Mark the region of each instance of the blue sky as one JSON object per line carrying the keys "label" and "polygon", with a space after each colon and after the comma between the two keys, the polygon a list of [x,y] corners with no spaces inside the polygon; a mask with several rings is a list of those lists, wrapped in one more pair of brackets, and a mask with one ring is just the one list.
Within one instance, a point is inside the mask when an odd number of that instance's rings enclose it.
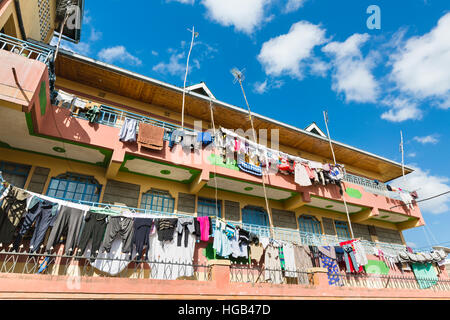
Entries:
{"label": "blue sky", "polygon": [[[63,43],[64,48],[182,87],[187,54],[191,38],[188,28],[194,27],[200,33],[192,52],[187,85],[204,81],[218,100],[244,107],[242,95],[230,72],[231,67],[245,68],[245,85],[247,96],[253,111],[304,129],[313,120],[324,130],[322,111],[329,110],[331,136],[336,140],[400,162],[399,143],[401,129],[404,135],[405,163],[416,168],[416,172],[394,183],[409,190],[418,190],[419,196],[425,198],[450,190],[450,174],[447,170],[450,151],[448,140],[450,133],[450,7],[448,0],[354,0],[348,1],[320,0],[134,0],[130,6],[119,0],[86,2],[81,41],[78,45]],[[404,232],[406,240],[417,248],[444,242],[450,247],[450,195],[420,204],[427,226]],[[370,5],[379,5],[381,16],[381,29],[369,29],[366,22],[370,15],[366,11]]]}

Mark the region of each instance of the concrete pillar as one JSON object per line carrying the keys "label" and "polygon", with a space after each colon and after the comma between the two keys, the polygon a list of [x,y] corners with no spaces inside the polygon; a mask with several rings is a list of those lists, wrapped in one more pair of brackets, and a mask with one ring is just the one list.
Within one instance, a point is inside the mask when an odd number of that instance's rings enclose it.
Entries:
{"label": "concrete pillar", "polygon": [[325,268],[311,268],[307,270],[309,277],[311,283],[312,281],[312,285],[313,285],[318,288],[328,288],[329,286],[328,282],[327,269]]}
{"label": "concrete pillar", "polygon": [[219,288],[226,288],[230,283],[230,269],[231,261],[229,260],[208,260],[208,264],[211,268],[211,280],[217,284],[215,285]]}

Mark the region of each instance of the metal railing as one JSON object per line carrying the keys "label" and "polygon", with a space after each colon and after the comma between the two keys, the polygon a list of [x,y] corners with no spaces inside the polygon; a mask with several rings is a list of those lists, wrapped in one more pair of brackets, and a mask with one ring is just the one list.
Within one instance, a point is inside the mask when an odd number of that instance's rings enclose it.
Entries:
{"label": "metal railing", "polygon": [[311,283],[309,274],[303,270],[286,271],[281,269],[275,269],[265,268],[257,266],[237,264],[232,264],[230,267],[230,282],[253,283],[262,283],[285,284],[310,285]]}
{"label": "metal railing", "polygon": [[25,57],[29,59],[40,61],[46,64],[50,61],[50,59],[53,54],[53,50],[42,46],[25,41],[0,33],[0,50],[4,50],[12,52]]}
{"label": "metal railing", "polygon": [[[96,123],[118,128],[122,127],[124,123],[126,118],[135,120],[139,123],[145,123],[153,125],[165,129],[164,139],[169,141],[169,133],[182,127],[171,123],[170,123],[146,116],[102,104],[97,104],[101,106],[99,115],[96,121]],[[87,120],[86,112],[80,109],[76,112],[72,107],[71,114],[73,117]],[[186,131],[193,132],[194,130],[185,127],[184,130]],[[137,133],[139,130],[137,127]]]}
{"label": "metal railing", "polygon": [[398,289],[421,290],[446,291],[450,291],[450,279],[441,279],[419,278],[411,276],[395,275],[377,275],[355,274],[347,274],[341,273],[337,274],[329,274],[339,278],[335,286],[357,288],[382,289]]}
{"label": "metal railing", "polygon": [[375,189],[381,191],[387,191],[387,188],[385,184],[381,182],[376,183],[375,180],[363,177],[348,173],[346,173],[343,180],[351,183],[356,184],[373,189]]}
{"label": "metal railing", "polygon": [[5,248],[0,243],[0,273],[31,274],[39,274],[54,275],[76,277],[108,277],[138,279],[181,280],[211,281],[211,270],[210,266],[192,263],[192,264],[173,261],[163,261],[137,260],[129,258],[107,258],[98,256],[94,259],[90,259],[89,257],[54,253],[46,253],[42,245],[36,253],[24,250],[22,245],[17,252],[13,250],[12,245]]}

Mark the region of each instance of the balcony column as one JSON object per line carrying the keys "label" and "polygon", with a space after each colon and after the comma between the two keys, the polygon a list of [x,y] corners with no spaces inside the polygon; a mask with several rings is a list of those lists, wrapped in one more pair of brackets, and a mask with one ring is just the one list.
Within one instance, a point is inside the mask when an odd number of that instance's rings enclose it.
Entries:
{"label": "balcony column", "polygon": [[326,268],[314,267],[316,268],[311,268],[307,270],[308,275],[310,283],[315,287],[319,289],[327,289],[330,287],[328,281],[327,270]]}
{"label": "balcony column", "polygon": [[208,260],[208,261],[207,265],[211,267],[211,280],[215,282],[218,289],[219,288],[225,288],[229,286],[230,280],[230,268],[231,262],[232,261],[228,260],[223,259],[225,260]]}

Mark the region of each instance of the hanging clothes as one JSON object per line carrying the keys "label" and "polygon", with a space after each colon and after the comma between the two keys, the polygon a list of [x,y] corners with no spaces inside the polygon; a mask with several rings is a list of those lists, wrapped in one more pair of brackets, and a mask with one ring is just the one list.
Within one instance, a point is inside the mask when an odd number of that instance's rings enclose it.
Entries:
{"label": "hanging clothes", "polygon": [[305,271],[313,267],[313,263],[311,257],[311,252],[308,246],[302,246],[295,244],[293,246],[295,263],[296,267],[300,270]]}
{"label": "hanging clothes", "polygon": [[164,128],[145,123],[141,122],[139,125],[139,132],[137,141],[140,147],[147,148],[153,150],[163,150],[164,134]]}
{"label": "hanging clothes", "polygon": [[133,226],[134,222],[133,218],[120,217],[116,217],[112,216],[114,217],[110,217],[105,232],[102,246],[108,253],[111,249],[111,246],[114,239],[118,234],[123,241],[122,252],[125,253],[131,253],[131,247],[133,236],[134,230]]}
{"label": "hanging clothes", "polygon": [[[321,260],[321,263],[322,267],[327,269],[327,273],[328,281],[329,285],[338,285],[340,280],[338,275],[339,273],[339,269],[336,260],[329,256],[327,255],[330,254],[335,254],[334,247],[325,246],[323,247],[319,247],[319,256]],[[326,252],[327,254],[323,253]]]}
{"label": "hanging clothes", "polygon": [[294,179],[295,183],[296,183],[301,186],[311,186],[312,184],[309,176],[307,171],[305,167],[302,163],[297,162],[295,166],[295,177]]}
{"label": "hanging clothes", "polygon": [[249,245],[251,261],[252,260],[254,260],[259,265],[264,254],[264,249],[262,244],[261,243],[255,244],[253,243]]}
{"label": "hanging clothes", "polygon": [[102,109],[98,106],[96,105],[92,107],[86,112],[86,116],[89,121],[89,123],[93,123],[97,122],[98,117],[100,114],[100,110]]}
{"label": "hanging clothes", "polygon": [[119,135],[119,140],[123,142],[135,142],[136,140],[137,124],[138,124],[137,120],[128,118],[125,118],[125,120],[121,128]]}
{"label": "hanging clothes", "polygon": [[264,258],[265,263],[264,267],[265,269],[265,273],[264,278],[266,282],[270,282],[275,284],[279,284],[283,283],[283,278],[279,256],[279,249],[269,244],[265,250],[265,260]]}
{"label": "hanging clothes", "polygon": [[169,143],[169,147],[171,151],[175,144],[180,144],[183,139],[184,135],[185,134],[183,130],[176,129],[170,133]]}
{"label": "hanging clothes", "polygon": [[54,223],[54,225],[47,240],[46,251],[50,253],[52,248],[59,242],[60,238],[63,234],[64,231],[67,227],[67,235],[64,248],[65,255],[69,255],[75,253],[75,249],[84,217],[84,213],[82,210],[65,206],[61,206],[60,211]]}
{"label": "hanging clothes", "polygon": [[435,268],[434,267],[431,263],[424,263],[426,264],[418,263],[412,263],[411,266],[412,270],[421,289],[426,289],[431,287],[437,283],[438,279],[437,273]]}
{"label": "hanging clothes", "polygon": [[200,226],[200,231],[201,235],[200,240],[203,241],[208,241],[210,232],[209,233],[210,228],[210,224],[209,217],[203,216],[205,217],[197,217],[198,222],[199,220]]}
{"label": "hanging clothes", "polygon": [[55,205],[57,208],[57,204],[46,200],[42,200],[35,203],[28,211],[25,215],[25,217],[18,234],[14,242],[13,248],[16,252],[18,250],[23,237],[35,222],[35,227],[32,238],[29,244],[32,253],[36,252],[39,248],[43,241],[48,228],[53,224],[57,216],[58,215],[52,215],[52,210]]}
{"label": "hanging clothes", "polygon": [[360,240],[356,240],[352,242],[352,244],[354,249],[355,255],[356,260],[359,266],[363,266],[367,265],[368,261],[366,252]]}
{"label": "hanging clothes", "polygon": [[181,277],[192,277],[194,274],[193,261],[195,245],[195,235],[192,233],[188,233],[188,247],[181,246],[177,246],[177,242],[175,239],[162,241],[159,240],[157,233],[150,234],[150,252],[149,256],[150,276],[153,279],[175,280]]}
{"label": "hanging clothes", "polygon": [[294,249],[294,245],[291,243],[283,243],[283,251],[285,262],[285,277],[292,277],[296,278],[297,276],[297,272],[296,274],[297,269],[295,256]]}
{"label": "hanging clothes", "polygon": [[217,219],[215,225],[214,238],[213,247],[216,251],[217,255],[227,258],[230,254],[232,254],[231,242],[229,238],[227,236],[225,232],[226,227],[226,223],[222,221],[218,220]]}
{"label": "hanging clothes", "polygon": [[91,265],[95,268],[101,271],[109,274],[115,276],[119,274],[126,269],[129,264],[130,260],[127,259],[128,254],[123,253],[123,242],[119,235],[117,235],[112,242],[110,248],[109,252],[106,252],[101,246],[99,255],[97,255],[95,260],[91,259],[92,251],[86,251],[85,258],[89,260]]}
{"label": "hanging clothes", "polygon": [[204,132],[198,132],[197,138],[197,142],[198,142],[204,145],[205,146],[210,145],[208,144],[212,143],[212,137],[210,132],[206,131]]}
{"label": "hanging clothes", "polygon": [[160,219],[155,219],[155,224],[159,241],[170,241],[173,239],[176,226],[177,226],[177,218],[162,218]]}
{"label": "hanging clothes", "polygon": [[177,246],[181,246],[182,242],[183,234],[184,236],[184,247],[188,247],[188,237],[190,233],[195,233],[195,231],[194,218],[179,218],[178,217],[176,230],[178,235]]}
{"label": "hanging clothes", "polygon": [[97,257],[105,232],[107,224],[107,215],[102,214],[88,211],[84,219],[85,224],[81,233],[78,246],[78,254],[83,255],[87,247],[89,240],[92,240],[90,257],[94,258]]}
{"label": "hanging clothes", "polygon": [[201,142],[198,142],[197,135],[199,134],[196,132],[185,131],[182,142],[181,142],[183,149],[188,150],[200,150],[201,148]]}
{"label": "hanging clothes", "polygon": [[362,272],[362,268],[363,267],[358,264],[356,259],[355,250],[352,244],[355,240],[349,240],[351,241],[347,241],[339,243],[339,245],[343,248],[344,252],[344,257],[346,264],[346,268],[347,272],[358,273],[358,272]]}
{"label": "hanging clothes", "polygon": [[148,218],[135,218],[133,226],[134,229],[131,247],[135,246],[135,259],[139,262],[142,258],[142,253],[145,247],[146,248],[146,252],[143,260],[147,260],[150,248],[150,234],[154,219]]}

